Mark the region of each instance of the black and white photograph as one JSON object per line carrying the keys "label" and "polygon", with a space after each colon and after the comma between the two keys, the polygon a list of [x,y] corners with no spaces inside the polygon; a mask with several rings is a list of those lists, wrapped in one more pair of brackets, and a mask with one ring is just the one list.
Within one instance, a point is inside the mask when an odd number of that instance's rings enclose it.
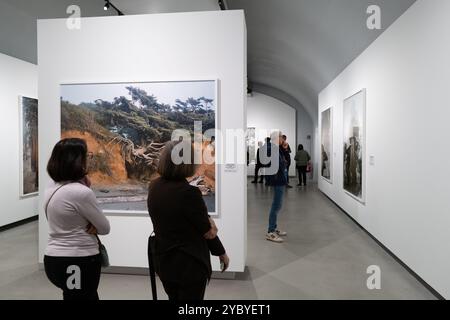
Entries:
{"label": "black and white photograph", "polygon": [[343,178],[344,190],[360,201],[364,203],[365,163],[365,119],[366,97],[366,90],[362,90],[344,101],[343,110],[343,126],[344,130],[343,134],[344,138],[343,149]]}
{"label": "black and white photograph", "polygon": [[321,176],[327,181],[331,183],[332,181],[332,173],[333,155],[333,151],[332,147],[333,143],[332,128],[332,110],[333,109],[329,108],[321,113],[321,142]]}
{"label": "black and white photograph", "polygon": [[257,149],[256,140],[256,128],[252,127],[248,128],[247,129],[246,134],[246,138],[247,158],[247,164],[250,165],[254,165],[256,162],[256,153]]}

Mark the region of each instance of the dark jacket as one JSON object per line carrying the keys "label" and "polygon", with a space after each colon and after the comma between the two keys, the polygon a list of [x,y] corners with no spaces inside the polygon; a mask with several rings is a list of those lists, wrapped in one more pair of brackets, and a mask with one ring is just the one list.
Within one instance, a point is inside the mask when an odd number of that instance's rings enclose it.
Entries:
{"label": "dark jacket", "polygon": [[290,147],[288,144],[288,147],[286,149],[280,146],[280,151],[283,155],[286,161],[286,165],[289,166],[291,165],[291,154],[292,152]]}
{"label": "dark jacket", "polygon": [[257,149],[256,158],[256,164],[257,166],[261,166],[260,153],[260,148]]}
{"label": "dark jacket", "polygon": [[269,159],[271,156],[271,149],[272,145],[269,141],[269,143],[265,142],[264,145],[257,149],[257,163],[259,163],[260,167],[266,168],[264,167],[270,167],[271,163],[262,163],[261,160],[261,152],[263,153],[263,157],[266,161],[267,156]]}
{"label": "dark jacket", "polygon": [[148,207],[156,238],[156,255],[159,261],[160,277],[162,281],[179,282],[200,281],[203,277],[209,279],[212,272],[210,258],[210,254],[217,256],[225,254],[225,250],[219,238],[205,240],[203,236],[211,229],[208,215],[208,211],[199,189],[190,185],[185,179],[175,181],[158,178],[149,185]]}
{"label": "dark jacket", "polygon": [[298,167],[303,166],[307,166],[309,161],[311,160],[311,158],[307,151],[303,150],[298,150],[295,157],[296,165]]}
{"label": "dark jacket", "polygon": [[[279,165],[277,173],[274,175],[266,175],[265,177],[266,181],[266,185],[271,186],[283,186],[287,185],[286,168],[287,170],[286,161],[286,160],[282,152],[282,147],[278,147],[280,148],[279,157]],[[276,147],[274,144],[270,149]]]}

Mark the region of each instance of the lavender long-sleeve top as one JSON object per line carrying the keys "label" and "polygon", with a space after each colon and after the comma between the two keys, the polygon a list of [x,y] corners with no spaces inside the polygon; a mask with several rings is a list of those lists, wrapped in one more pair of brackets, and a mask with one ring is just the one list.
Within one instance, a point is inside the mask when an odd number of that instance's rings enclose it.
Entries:
{"label": "lavender long-sleeve top", "polygon": [[[47,188],[45,195],[44,206],[48,203],[47,214],[49,229],[49,235],[48,244],[45,253],[48,256],[65,257],[83,257],[95,255],[99,253],[99,249],[98,242],[95,236],[87,233],[88,224],[92,224],[97,230],[99,235],[107,235],[110,231],[110,226],[109,222],[103,213],[99,206],[94,193],[91,189],[80,183],[70,183],[65,185],[55,192],[55,190],[62,184],[53,182]],[[53,197],[49,198],[55,193]]]}

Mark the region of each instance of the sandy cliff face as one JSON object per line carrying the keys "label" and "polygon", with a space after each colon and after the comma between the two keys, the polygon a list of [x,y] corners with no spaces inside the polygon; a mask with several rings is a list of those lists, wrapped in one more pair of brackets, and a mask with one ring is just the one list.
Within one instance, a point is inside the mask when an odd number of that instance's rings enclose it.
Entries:
{"label": "sandy cliff face", "polygon": [[121,146],[117,144],[108,144],[96,138],[91,133],[71,130],[62,133],[62,139],[67,138],[78,138],[83,139],[87,142],[89,157],[88,162],[89,172],[89,176],[91,179],[94,187],[106,187],[128,182],[127,172],[125,166],[125,161],[122,156]]}
{"label": "sandy cliff face", "polygon": [[[188,179],[190,181],[194,180],[200,177],[203,177],[203,181],[200,183],[214,193],[215,191],[215,163],[211,164],[207,163],[203,163],[199,165],[194,176]],[[210,159],[215,157],[215,146],[210,144],[210,142],[204,142],[198,146],[194,144],[194,148],[202,148],[203,159]]]}
{"label": "sandy cliff face", "polygon": [[[158,176],[150,166],[144,180],[141,173],[141,179],[136,178],[137,170],[145,171],[145,168],[131,168],[124,158],[121,145],[120,144],[108,142],[101,139],[88,132],[83,132],[75,130],[69,130],[62,133],[62,139],[67,138],[78,138],[83,139],[87,142],[89,157],[88,161],[89,175],[95,189],[106,189],[110,190],[121,189],[133,189],[132,185],[143,185],[158,177]],[[194,176],[188,179],[190,181],[199,180],[199,187],[205,195],[210,192],[215,193],[215,164],[202,163],[198,167]],[[202,148],[202,154],[206,157],[215,157],[215,152],[214,148],[209,142],[205,142],[197,147]]]}

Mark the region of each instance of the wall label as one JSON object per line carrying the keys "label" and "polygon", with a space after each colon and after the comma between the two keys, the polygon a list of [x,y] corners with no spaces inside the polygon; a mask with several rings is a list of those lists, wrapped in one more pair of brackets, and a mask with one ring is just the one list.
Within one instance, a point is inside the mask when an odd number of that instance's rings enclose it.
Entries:
{"label": "wall label", "polygon": [[237,165],[235,164],[225,164],[225,172],[232,173],[238,172],[237,171]]}

